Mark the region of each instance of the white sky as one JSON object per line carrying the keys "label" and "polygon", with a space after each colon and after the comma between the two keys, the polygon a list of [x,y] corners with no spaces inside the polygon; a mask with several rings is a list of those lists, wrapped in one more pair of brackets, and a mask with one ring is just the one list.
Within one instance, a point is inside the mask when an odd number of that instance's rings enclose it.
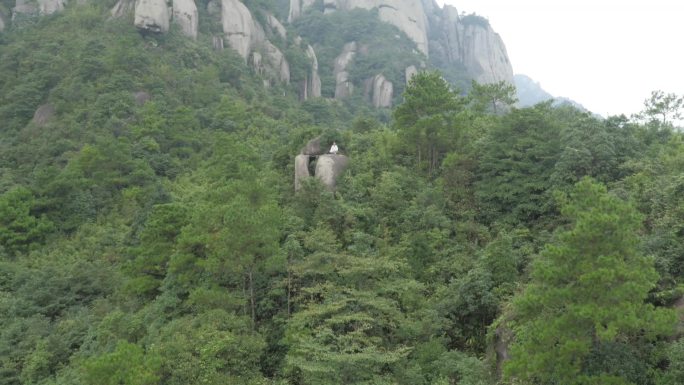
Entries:
{"label": "white sky", "polygon": [[543,89],[555,96],[565,96],[582,104],[591,111],[602,115],[631,114],[642,110],[643,102],[654,89],[684,95],[684,0],[442,0],[437,0],[440,5],[447,3],[468,14],[473,13],[488,18],[492,27],[503,38],[515,74],[524,74],[539,82]]}

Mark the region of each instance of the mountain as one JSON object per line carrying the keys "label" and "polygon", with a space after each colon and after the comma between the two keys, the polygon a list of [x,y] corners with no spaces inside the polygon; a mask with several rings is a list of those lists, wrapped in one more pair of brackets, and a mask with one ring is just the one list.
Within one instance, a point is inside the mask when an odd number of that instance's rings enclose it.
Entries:
{"label": "mountain", "polygon": [[[188,0],[119,0],[109,10],[113,17],[129,20],[144,34],[167,34],[171,28],[177,28],[190,39],[212,39],[214,49],[232,48],[243,58],[244,62],[263,78],[266,86],[292,83],[303,100],[322,96],[340,100],[357,93],[377,107],[390,107],[410,77],[420,69],[438,68],[452,84],[467,90],[472,79],[480,83],[513,82],[512,68],[502,39],[492,28],[487,20],[478,16],[459,14],[453,6],[439,7],[434,0],[326,0],[321,3],[308,0],[290,0],[286,12],[280,3],[260,3],[225,0],[198,1]],[[9,0],[7,7],[0,7],[0,32],[8,24],[18,27],[37,17],[52,14],[81,3],[70,0]],[[377,26],[378,19],[390,26]]]}
{"label": "mountain", "polygon": [[516,74],[514,77],[514,83],[516,87],[518,100],[521,107],[528,107],[552,99],[554,100],[554,105],[570,105],[582,111],[589,111],[583,105],[571,99],[564,97],[557,97],[552,95],[543,89],[540,84],[528,76],[521,74]]}

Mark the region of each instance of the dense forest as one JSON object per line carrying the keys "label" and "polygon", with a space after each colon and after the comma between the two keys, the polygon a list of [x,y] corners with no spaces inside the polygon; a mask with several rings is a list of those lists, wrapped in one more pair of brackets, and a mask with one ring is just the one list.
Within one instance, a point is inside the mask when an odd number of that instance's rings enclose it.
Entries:
{"label": "dense forest", "polygon": [[[72,7],[0,34],[0,384],[84,385],[221,384],[436,384],[601,384],[672,385],[684,383],[684,343],[677,313],[684,304],[684,138],[676,126],[682,102],[678,96],[656,91],[647,99],[641,116],[600,118],[574,108],[546,103],[516,109],[512,89],[502,84],[474,85],[467,95],[446,82],[438,72],[428,70],[413,76],[394,109],[373,109],[360,98],[343,101],[318,98],[300,102],[294,85],[276,84],[269,87],[230,49],[215,51],[207,34],[194,41],[173,29],[166,35],[140,34],[131,23],[108,17],[109,4]],[[335,141],[351,162],[333,192],[311,177],[294,193],[294,158],[308,141],[318,137],[326,146]],[[309,15],[295,27],[302,33],[339,22]],[[354,70],[361,73],[377,64],[371,55]],[[351,19],[364,24],[368,11]]]}

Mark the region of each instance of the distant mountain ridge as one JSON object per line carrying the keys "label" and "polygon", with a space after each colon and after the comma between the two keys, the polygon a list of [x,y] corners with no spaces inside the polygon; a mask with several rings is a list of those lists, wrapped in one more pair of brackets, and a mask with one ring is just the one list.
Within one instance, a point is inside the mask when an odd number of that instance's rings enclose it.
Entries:
{"label": "distant mountain ridge", "polygon": [[538,82],[526,75],[522,74],[514,74],[514,84],[517,90],[518,104],[522,107],[528,107],[549,100],[554,100],[554,105],[570,105],[583,111],[587,111],[589,110],[579,103],[567,97],[558,97],[552,95],[542,88]]}

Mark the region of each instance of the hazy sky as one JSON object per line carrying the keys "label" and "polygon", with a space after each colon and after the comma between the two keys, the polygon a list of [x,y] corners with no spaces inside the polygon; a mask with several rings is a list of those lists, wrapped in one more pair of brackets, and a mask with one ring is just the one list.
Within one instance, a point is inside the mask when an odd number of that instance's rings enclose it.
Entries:
{"label": "hazy sky", "polygon": [[440,5],[447,3],[456,7],[459,12],[474,13],[488,18],[494,30],[501,35],[516,74],[525,74],[537,81],[548,92],[555,96],[565,96],[577,101],[592,111],[601,115],[632,114],[642,110],[644,100],[655,90],[684,94],[684,0],[437,0]]}

